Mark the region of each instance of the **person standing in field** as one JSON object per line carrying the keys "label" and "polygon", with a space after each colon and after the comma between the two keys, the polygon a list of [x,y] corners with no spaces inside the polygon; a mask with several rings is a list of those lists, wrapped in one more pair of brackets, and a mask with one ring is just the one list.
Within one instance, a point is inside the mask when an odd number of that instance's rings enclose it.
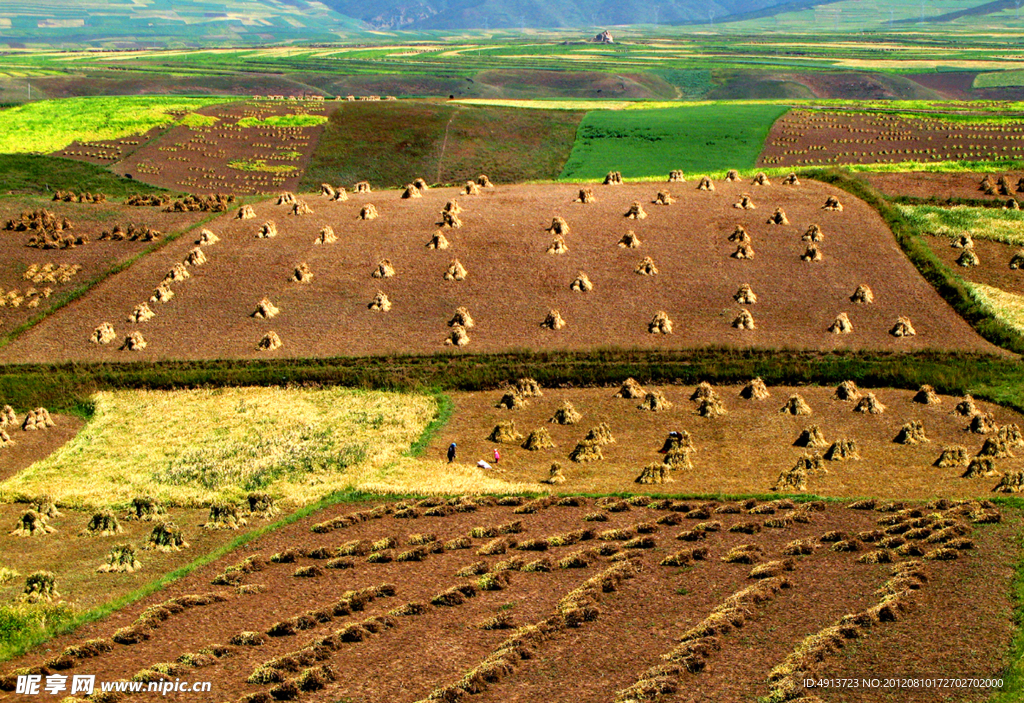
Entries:
{"label": "person standing in field", "polygon": [[457,447],[456,442],[452,442],[449,446],[447,450],[447,457],[448,463],[452,463],[456,456],[456,449]]}
{"label": "person standing in field", "polygon": [[499,451],[496,447],[493,451],[493,459],[495,464],[499,463],[501,458],[500,452]]}

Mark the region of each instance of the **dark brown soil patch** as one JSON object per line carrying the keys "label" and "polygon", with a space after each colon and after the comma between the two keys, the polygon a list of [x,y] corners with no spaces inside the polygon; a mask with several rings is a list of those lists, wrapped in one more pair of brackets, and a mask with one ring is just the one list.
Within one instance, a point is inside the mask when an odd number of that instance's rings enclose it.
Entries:
{"label": "dark brown soil patch", "polygon": [[[714,345],[761,348],[906,350],[945,349],[998,352],[958,317],[907,261],[877,213],[863,202],[819,183],[809,182],[797,187],[721,183],[714,193],[698,192],[692,183],[669,188],[677,202],[668,207],[648,205],[664,184],[646,183],[597,188],[598,203],[574,204],[579,185],[498,186],[477,196],[462,196],[454,189],[430,189],[420,199],[403,200],[395,190],[361,194],[341,203],[304,195],[315,212],[298,218],[273,200],[257,205],[255,220],[237,220],[231,212],[208,225],[222,240],[204,248],[209,264],[192,268],[190,279],[173,285],[174,299],[156,306],[156,318],[138,325],[150,345],[139,353],[88,343],[89,334],[104,320],[116,324],[150,295],[174,264],[181,261],[194,243],[183,238],[100,285],[91,294],[30,331],[0,353],[3,361],[258,358],[257,342],[267,331],[276,331],[284,345],[269,356],[303,357],[436,352],[454,349],[443,345],[456,307],[465,306],[475,321],[466,351],[492,352],[523,348],[555,351],[600,348],[680,349]],[[463,206],[463,227],[444,232],[453,245],[447,250],[426,250],[445,202],[454,198]],[[758,328],[744,331],[731,326],[740,308],[732,297],[744,282],[751,285],[759,300],[751,309]],[[545,254],[553,238],[544,231],[554,216],[564,216],[570,227],[567,255]],[[821,262],[801,261],[807,246],[800,238],[812,223],[824,231]],[[727,238],[739,223],[751,234],[754,260],[731,258],[737,246]],[[899,316],[910,316],[918,335],[897,340],[888,333]],[[647,325],[660,310],[675,323],[672,335],[649,334]],[[282,311],[270,321],[249,316],[265,295]],[[826,330],[840,312],[849,313],[854,333],[834,336]],[[445,281],[442,275],[455,257],[469,271],[465,282]],[[849,298],[862,282],[874,290],[875,303],[856,306]],[[540,326],[550,309],[558,310],[568,325],[557,332]],[[367,309],[379,289],[387,294],[393,307],[387,314]],[[569,289],[579,271],[587,273],[595,288],[586,294]],[[623,216],[635,200],[646,203],[647,219],[631,221]],[[313,244],[324,225],[330,225],[340,238],[336,244]],[[294,282],[294,269],[306,262],[315,277],[308,285]],[[370,277],[385,257],[398,273],[391,279]],[[652,257],[659,275],[638,275],[633,271],[644,257]],[[265,220],[276,221],[278,237],[254,239]],[[616,245],[629,229],[643,241],[637,250]],[[845,204],[845,212],[824,212],[821,205],[833,194]],[[789,226],[765,224],[777,206],[786,210]],[[357,216],[364,204],[374,204],[381,217],[365,221]],[[751,193],[757,210],[734,209],[742,193]]]}
{"label": "dark brown soil patch", "polygon": [[965,279],[998,288],[1019,295],[1024,295],[1024,269],[1009,269],[1009,262],[1016,252],[1021,251],[1021,247],[987,240],[974,239],[974,249],[980,263],[973,267],[961,267],[955,262],[963,250],[951,247],[948,237],[928,236],[924,239],[932,249],[944,262]]}
{"label": "dark brown soil patch", "polygon": [[[1000,195],[987,195],[978,187],[985,174],[977,173],[935,173],[919,172],[897,173],[881,173],[863,172],[856,176],[866,181],[886,195],[895,197],[906,196],[943,201],[953,199],[1007,200],[1012,196]],[[1006,175],[1014,185],[1024,174],[1020,172],[992,173],[992,181],[996,182],[998,175]],[[1021,197],[1020,193],[1014,193],[1012,197]]]}
{"label": "dark brown soil patch", "polygon": [[[34,463],[48,456],[75,436],[85,423],[79,416],[50,413],[55,425],[44,431],[24,431],[19,428],[6,428],[7,432],[16,444],[0,450],[0,481],[5,480]],[[23,413],[18,416],[21,421],[25,418]]]}

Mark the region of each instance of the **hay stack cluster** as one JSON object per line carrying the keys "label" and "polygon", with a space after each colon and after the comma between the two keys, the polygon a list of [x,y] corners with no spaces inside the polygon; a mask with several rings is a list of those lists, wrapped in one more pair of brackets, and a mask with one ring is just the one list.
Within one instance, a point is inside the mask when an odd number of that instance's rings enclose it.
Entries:
{"label": "hay stack cluster", "polygon": [[951,468],[967,466],[969,459],[967,449],[961,445],[952,445],[950,446],[944,446],[939,456],[934,463],[933,466],[940,468]]}
{"label": "hay stack cluster", "polygon": [[812,244],[806,248],[804,253],[800,257],[802,261],[810,262],[821,261],[823,257],[822,253],[816,245]]}
{"label": "hay stack cluster", "polygon": [[980,260],[972,246],[967,248],[964,248],[960,255],[956,260],[956,262],[959,266],[967,268],[980,265]]}
{"label": "hay stack cluster", "polygon": [[227,212],[229,204],[235,202],[235,196],[222,194],[198,195],[190,194],[176,200],[162,211],[179,213],[186,212]]}
{"label": "hay stack cluster", "polygon": [[470,341],[470,338],[464,327],[460,325],[454,325],[443,343],[447,346],[451,346],[462,347],[468,345]]}
{"label": "hay stack cluster", "polygon": [[824,455],[824,459],[831,461],[860,460],[859,449],[854,439],[840,439],[831,445]]}
{"label": "hay stack cluster", "polygon": [[121,544],[113,547],[107,557],[106,563],[97,568],[97,572],[104,573],[132,573],[142,568],[141,562],[138,560],[135,548],[129,544]]}
{"label": "hay stack cluster", "polygon": [[[278,197],[276,204],[279,205],[292,205],[297,202],[297,200],[294,194],[290,192],[282,192]],[[327,186],[328,188],[331,186]]]}
{"label": "hay stack cluster", "polygon": [[172,551],[178,551],[189,547],[189,543],[185,539],[181,529],[174,523],[170,521],[164,521],[155,526],[150,535],[144,548],[145,550]]}
{"label": "hay stack cluster", "polygon": [[358,217],[361,220],[372,220],[377,219],[379,215],[377,210],[373,204],[365,204],[360,210]]}
{"label": "hay stack cluster", "polygon": [[327,226],[322,227],[314,241],[314,245],[322,245],[333,244],[337,242],[338,238],[331,226],[327,225]]}
{"label": "hay stack cluster", "polygon": [[931,442],[926,436],[923,424],[919,421],[910,421],[902,426],[899,432],[894,439],[895,443],[910,445]]}
{"label": "hay stack cluster", "polygon": [[25,211],[16,219],[7,220],[3,228],[6,231],[13,231],[20,232],[29,231],[56,234],[63,231],[73,229],[73,223],[65,217],[59,216],[52,212],[45,209],[39,209],[32,211]]}
{"label": "hay stack cluster", "polygon": [[645,393],[642,402],[637,409],[655,412],[666,410],[672,408],[672,403],[659,391],[650,391]]}
{"label": "hay stack cluster", "polygon": [[756,400],[763,400],[769,398],[770,394],[764,381],[759,376],[744,386],[740,393],[741,398]]}
{"label": "hay stack cluster", "polygon": [[812,414],[811,408],[799,394],[793,394],[779,411],[782,414],[788,414],[796,416],[804,416]]}
{"label": "hay stack cluster", "polygon": [[296,282],[307,284],[311,282],[314,276],[310,268],[306,262],[302,262],[295,267],[293,273],[292,280]]}
{"label": "hay stack cluster", "polygon": [[993,490],[995,492],[1014,494],[1024,492],[1024,471],[1014,471],[1005,474]]}
{"label": "hay stack cluster", "polygon": [[104,322],[95,329],[90,337],[90,342],[97,344],[108,344],[116,339],[116,333],[112,325],[108,322]]}
{"label": "hay stack cluster", "polygon": [[559,408],[555,412],[548,422],[563,425],[572,425],[578,423],[583,417],[568,400],[565,400]]}
{"label": "hay stack cluster", "polygon": [[807,480],[811,476],[827,473],[820,455],[816,454],[812,456],[806,454],[798,459],[793,467],[780,473],[771,490],[778,492],[789,491],[803,492],[807,490]]}
{"label": "hay stack cluster", "polygon": [[783,179],[782,184],[796,186],[800,185],[800,182],[798,178],[796,173],[790,173]]}
{"label": "hay stack cluster", "polygon": [[604,459],[599,443],[593,441],[581,440],[569,454],[569,459],[574,462],[579,463],[586,463]]}
{"label": "hay stack cluster", "polygon": [[618,241],[618,246],[621,248],[636,248],[641,245],[641,241],[634,231],[630,230]]}
{"label": "hay stack cluster", "polygon": [[354,193],[369,193],[373,191],[369,182],[364,180],[354,184],[353,189]]}
{"label": "hay stack cluster", "polygon": [[674,199],[669,192],[665,191],[659,191],[656,196],[652,203],[656,205],[670,205],[676,201]]}
{"label": "hay stack cluster", "polygon": [[629,219],[645,219],[647,215],[639,201],[634,201],[628,210],[624,214],[625,217]]}
{"label": "hay stack cluster", "polygon": [[500,421],[493,429],[488,438],[490,441],[498,443],[514,444],[522,442],[524,438],[522,434],[518,431],[514,420]]}
{"label": "hay stack cluster", "polygon": [[24,537],[30,537],[39,536],[56,532],[56,528],[49,525],[46,516],[34,510],[26,510],[19,518],[14,529],[9,533],[15,536]]}
{"label": "hay stack cluster", "polygon": [[148,344],[141,333],[137,331],[133,331],[127,335],[120,349],[120,350],[135,351],[140,351],[145,349]]}
{"label": "hay stack cluster", "polygon": [[697,188],[698,191],[703,191],[712,192],[716,189],[712,180],[706,176],[702,176],[699,181]]}
{"label": "hay stack cluster", "polygon": [[912,336],[916,335],[916,331],[913,326],[909,318],[903,316],[899,316],[895,324],[890,330],[890,334],[898,338]]}
{"label": "hay stack cluster", "polygon": [[560,255],[568,253],[569,248],[563,237],[557,236],[545,251],[549,254]]}
{"label": "hay stack cluster", "polygon": [[54,194],[51,200],[55,202],[84,203],[102,203],[107,201],[107,196],[102,193],[95,193],[85,192],[77,194],[73,191],[65,191],[57,190]]}
{"label": "hay stack cluster", "polygon": [[236,215],[236,219],[240,219],[244,220],[253,219],[256,217],[256,213],[251,205],[245,205],[240,207]]}
{"label": "hay stack cluster", "polygon": [[143,302],[135,307],[129,316],[128,321],[131,322],[139,323],[147,321],[155,317],[155,314],[147,302]]}
{"label": "hay stack cluster", "polygon": [[629,376],[623,384],[620,389],[614,396],[620,398],[633,399],[643,398],[648,394],[639,383],[633,378]]}
{"label": "hay stack cluster", "polygon": [[467,271],[463,266],[458,259],[453,259],[450,264],[444,275],[444,280],[451,281],[464,281],[468,273]]}
{"label": "hay stack cluster", "polygon": [[171,196],[166,194],[154,195],[143,195],[138,193],[129,195],[125,202],[128,206],[137,206],[142,207],[149,206],[153,207],[165,205],[171,201]]}
{"label": "hay stack cluster", "polygon": [[588,204],[596,202],[596,199],[592,188],[583,188],[579,190],[578,197],[573,201],[584,204]]}
{"label": "hay stack cluster", "polygon": [[526,406],[528,402],[525,396],[515,387],[505,391],[496,405],[496,407],[511,410],[519,409]]}
{"label": "hay stack cluster", "polygon": [[422,196],[421,190],[413,184],[407,184],[404,189],[401,196],[402,199],[410,199],[421,198]]}
{"label": "hay stack cluster", "polygon": [[558,310],[552,309],[547,314],[543,322],[541,323],[541,327],[552,330],[559,330],[565,327],[567,323],[565,321],[561,316]]}
{"label": "hay stack cluster", "polygon": [[581,292],[590,292],[593,288],[593,284],[586,273],[580,271],[570,285],[570,290]]}
{"label": "hay stack cluster", "polygon": [[436,231],[430,240],[426,245],[426,249],[437,250],[447,250],[450,246],[449,241],[441,231]]}
{"label": "hay stack cluster", "polygon": [[853,332],[853,325],[849,318],[847,313],[843,312],[838,314],[835,319],[827,329],[831,334],[848,334]]}
{"label": "hay stack cluster", "polygon": [[623,183],[622,176],[621,172],[617,171],[610,171],[606,176],[603,181],[603,185],[620,185]]}
{"label": "hay stack cluster", "polygon": [[396,274],[395,270],[389,259],[383,259],[378,262],[376,269],[371,274],[371,278],[383,279],[393,278]]}
{"label": "hay stack cluster", "polygon": [[753,316],[747,308],[742,308],[732,322],[732,327],[741,330],[751,330],[756,329],[756,325]]}
{"label": "hay stack cluster", "polygon": [[665,311],[658,311],[652,320],[648,325],[648,332],[652,334],[671,334],[673,331],[673,323]]}
{"label": "hay stack cluster", "polygon": [[156,241],[162,237],[162,233],[159,231],[146,226],[129,223],[128,228],[123,228],[120,224],[116,224],[112,229],[102,231],[98,238],[98,241],[116,241],[149,242]]}
{"label": "hay stack cluster", "polygon": [[764,172],[758,172],[755,176],[752,181],[752,185],[757,186],[769,186],[771,185],[770,181],[767,176]]}
{"label": "hay stack cluster", "polygon": [[749,284],[744,283],[736,292],[733,297],[736,302],[742,305],[748,305],[757,303],[757,296]]}
{"label": "hay stack cluster", "polygon": [[881,403],[873,393],[868,393],[861,397],[854,408],[854,412],[866,414],[881,414],[885,412],[886,406]]}
{"label": "hay stack cluster", "polygon": [[662,484],[675,481],[671,476],[672,467],[665,464],[653,463],[643,468],[635,480],[636,483],[645,485],[656,484]]}
{"label": "hay stack cluster", "polygon": [[275,221],[266,221],[261,225],[254,238],[261,239],[272,238],[277,236],[278,232]]}
{"label": "hay stack cluster", "polygon": [[822,209],[828,211],[841,212],[844,208],[841,202],[834,196],[828,196]]}
{"label": "hay stack cluster", "polygon": [[988,434],[997,432],[999,428],[992,413],[979,412],[972,417],[969,427],[970,432],[977,434]]}
{"label": "hay stack cluster", "polygon": [[639,275],[653,276],[658,274],[658,270],[652,258],[646,255],[634,268],[634,272]]}
{"label": "hay stack cluster", "polygon": [[757,207],[748,194],[742,194],[741,198],[738,202],[733,204],[733,207],[737,209],[752,210],[757,209]]}
{"label": "hay stack cluster", "polygon": [[671,170],[668,177],[668,182],[686,182],[684,174],[682,170]]}
{"label": "hay stack cluster", "polygon": [[542,427],[534,430],[528,436],[526,440],[521,446],[528,451],[539,451],[537,450],[552,448],[556,446],[553,441],[547,429]]}
{"label": "hay stack cluster", "polygon": [[[34,264],[29,265],[22,275],[23,279],[31,281],[36,284],[49,283],[67,283],[82,269],[82,265],[78,264],[63,264],[56,266],[52,263],[46,263],[41,266]],[[44,297],[48,297],[44,289]]]}
{"label": "hay stack cluster", "polygon": [[860,284],[851,296],[851,301],[855,303],[866,304],[870,304],[874,302],[873,292],[869,286],[865,284]]}
{"label": "hay stack cluster", "polygon": [[373,300],[368,304],[368,308],[373,311],[387,312],[391,310],[392,304],[387,295],[382,291],[378,290]]}
{"label": "hay stack cluster", "polygon": [[769,218],[767,222],[768,224],[783,225],[789,225],[789,222],[785,212],[781,207],[778,207]]}
{"label": "hay stack cluster", "polygon": [[282,347],[282,342],[277,333],[273,331],[269,331],[261,338],[257,344],[257,349],[260,351],[272,351]]}
{"label": "hay stack cluster", "polygon": [[795,446],[817,449],[824,449],[829,446],[829,443],[824,437],[818,425],[814,424],[803,430],[798,438],[794,443]]}

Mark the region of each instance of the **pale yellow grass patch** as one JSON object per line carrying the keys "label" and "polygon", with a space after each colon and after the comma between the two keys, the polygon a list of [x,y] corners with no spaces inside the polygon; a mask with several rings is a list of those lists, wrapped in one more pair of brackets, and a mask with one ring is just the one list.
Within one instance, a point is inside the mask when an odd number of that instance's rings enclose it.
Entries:
{"label": "pale yellow grass patch", "polygon": [[546,492],[545,488],[521,482],[510,482],[488,476],[483,470],[474,465],[455,463],[449,464],[444,461],[404,457],[386,467],[380,474],[356,485],[357,489],[375,493],[428,495],[433,494],[506,494]]}
{"label": "pale yellow grass patch", "polygon": [[1013,328],[1019,333],[1024,333],[1024,296],[1007,292],[1001,289],[974,282],[965,281],[966,285],[974,297],[993,312],[996,318]]}
{"label": "pale yellow grass patch", "polygon": [[197,506],[220,500],[240,500],[250,490],[264,490],[290,505],[302,505],[380,475],[380,470],[403,454],[437,413],[436,401],[429,396],[341,389],[229,388],[208,390],[99,392],[93,396],[95,414],[73,441],[0,485],[0,502],[50,493],[61,505],[95,508],[127,505],[135,496],[150,495],[170,505]]}

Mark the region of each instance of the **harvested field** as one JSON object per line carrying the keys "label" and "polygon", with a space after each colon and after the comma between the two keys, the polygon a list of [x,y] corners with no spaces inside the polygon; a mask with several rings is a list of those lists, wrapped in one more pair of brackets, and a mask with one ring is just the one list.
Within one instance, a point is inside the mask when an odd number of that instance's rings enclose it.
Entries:
{"label": "harvested field", "polygon": [[[884,194],[891,197],[908,196],[926,199],[934,198],[938,200],[957,199],[1007,200],[1010,196],[998,194],[987,194],[978,187],[985,174],[980,173],[940,173],[918,172],[895,173],[861,172],[856,177],[866,181]],[[993,172],[993,182],[998,175],[1006,175],[1014,185],[1023,176],[1024,172],[1015,171]],[[1024,194],[1015,193],[1013,197],[1024,197]]]}
{"label": "harvested field", "polygon": [[[638,410],[639,401],[615,397],[616,388],[544,389],[544,395],[513,411],[493,407],[499,391],[453,394],[456,410],[444,433],[429,447],[426,457],[440,456],[449,441],[458,441],[460,460],[471,464],[490,455],[496,445],[487,438],[498,421],[513,419],[523,434],[545,426],[556,446],[533,452],[514,444],[500,444],[502,459],[487,475],[521,483],[535,482],[539,490],[552,462],[562,463],[567,481],[556,488],[560,492],[602,492],[635,491],[681,494],[763,494],[772,487],[781,472],[790,469],[801,456],[825,451],[795,445],[803,430],[816,424],[829,446],[840,439],[854,439],[861,457],[860,461],[825,461],[826,474],[809,477],[806,491],[816,495],[840,497],[872,496],[891,500],[989,496],[999,478],[961,479],[966,466],[941,469],[933,465],[945,446],[963,445],[971,458],[979,452],[987,436],[968,432],[970,419],[952,414],[957,398],[941,395],[941,404],[927,405],[912,401],[917,391],[888,389],[859,389],[862,394],[873,392],[886,409],[881,415],[853,412],[857,402],[834,399],[836,387],[769,387],[770,396],[762,401],[741,398],[742,385],[714,387],[727,413],[714,419],[697,415],[697,401],[689,401],[693,386],[645,387],[647,391],[661,391],[673,407],[656,413]],[[643,466],[668,459],[660,452],[670,431],[689,432],[696,451],[689,455],[694,468],[671,471],[672,483],[648,487],[634,483]],[[589,429],[605,421],[616,441],[600,447],[603,459],[588,463],[572,463],[566,458]],[[929,442],[912,445],[894,443],[904,423],[922,421]],[[545,422],[564,401],[570,401],[583,418],[573,426],[562,426]],[[1011,410],[976,400],[979,410],[996,414],[996,423],[1024,425],[1024,417]],[[800,394],[812,413],[798,416],[778,412],[793,394]],[[1011,450],[1017,457],[996,460],[999,473],[1023,469],[1024,448]]]}
{"label": "harvested field", "polygon": [[[270,101],[249,101],[208,107],[197,111],[187,120],[158,135],[153,135],[112,167],[117,174],[129,174],[142,181],[177,191],[212,193],[264,194],[296,189],[322,132],[326,115],[337,107],[336,103],[317,101],[278,102]],[[65,150],[65,154],[74,158],[74,152]]]}
{"label": "harvested field", "polygon": [[[1020,515],[1004,507],[1001,525],[971,525],[970,514],[981,506],[935,506],[929,510],[963,527],[973,545],[949,561],[895,557],[895,565],[859,562],[875,545],[867,543],[854,553],[833,549],[835,535],[866,535],[893,523],[909,524],[911,514],[849,509],[847,505],[665,502],[650,506],[581,498],[575,506],[478,504],[472,499],[363,507],[352,520],[331,521],[357,511],[356,506],[338,506],[282,529],[198,570],[158,593],[47,644],[48,653],[32,653],[3,667],[38,666],[65,648],[92,639],[140,633],[135,644],[110,643],[113,651],[73,662],[70,674],[95,674],[98,681],[154,677],[140,672],[153,668],[181,679],[213,682],[207,701],[267,700],[287,696],[303,701],[359,700],[368,703],[412,703],[457,686],[476,692],[463,701],[628,701],[627,692],[670,654],[683,666],[668,678],[696,701],[748,700],[769,694],[768,674],[810,637],[849,615],[864,614],[853,630],[856,654],[870,658],[905,646],[906,627],[914,633],[914,658],[890,660],[893,674],[966,669],[983,676],[1001,672],[1012,633],[1009,594],[1013,557],[1002,549],[1020,527]],[[435,536],[418,560],[380,557],[412,550],[413,533]],[[824,674],[844,664],[844,652],[829,652],[812,672]],[[787,524],[749,536],[728,528],[751,522]],[[947,700],[934,690],[900,692],[904,701]],[[754,545],[747,563],[728,563],[721,558],[742,545]],[[516,641],[530,648],[530,657],[500,656]],[[201,670],[184,655],[209,647]],[[607,517],[596,531],[584,517],[595,512]],[[962,583],[987,583],[964,599]],[[173,609],[162,618],[149,608],[170,602]],[[963,600],[952,621],[946,603]],[[680,533],[700,535],[696,543],[675,539]],[[786,557],[799,539],[804,555]],[[766,578],[752,577],[752,570],[762,563]],[[542,540],[550,547],[540,554],[531,550]],[[132,696],[146,701],[160,698],[152,693]],[[624,541],[643,526],[642,538]]]}
{"label": "harvested field", "polygon": [[[203,217],[204,213],[164,213],[161,208],[144,208],[130,207],[117,201],[94,204],[57,202],[41,197],[17,197],[0,199],[0,295],[8,298],[0,307],[0,336],[7,334],[11,329],[46,310],[67,292],[83,284],[118,263],[127,260],[150,246],[153,242],[123,240],[119,241],[99,240],[103,232],[118,224],[125,228],[132,224],[153,228],[165,235],[191,228]],[[62,233],[70,236],[88,238],[87,243],[68,248],[42,249],[27,246],[30,238],[39,233],[32,231],[6,231],[1,229],[8,220],[18,219],[23,213],[44,210],[71,221],[73,228]],[[12,297],[22,298],[17,307],[10,303]],[[29,270],[34,266],[38,273],[34,277]]]}
{"label": "harvested field", "polygon": [[[23,431],[20,426],[4,428],[15,444],[0,448],[0,481],[4,481],[36,462],[42,460],[74,438],[85,423],[83,419],[74,415],[68,415],[54,412],[50,414],[55,425],[43,431]],[[18,420],[24,420],[25,412],[17,414]]]}
{"label": "harvested field", "polygon": [[[499,186],[474,196],[459,196],[453,188],[431,188],[418,199],[402,199],[398,191],[374,191],[342,202],[310,197],[313,213],[296,219],[272,200],[255,205],[256,220],[238,220],[231,212],[207,225],[221,240],[205,249],[208,263],[192,270],[189,280],[171,284],[175,297],[157,306],[155,318],[145,323],[146,350],[132,353],[132,359],[294,357],[436,352],[443,350],[453,309],[466,306],[476,323],[467,346],[448,349],[489,352],[520,348],[566,350],[612,346],[647,349],[675,349],[716,345],[765,348],[906,350],[937,349],[997,352],[948,307],[905,258],[879,216],[864,203],[840,192],[845,212],[825,212],[821,205],[836,191],[820,183],[757,188],[757,211],[732,208],[748,184],[721,182],[713,193],[678,188],[672,207],[653,208],[644,221],[622,217],[634,201],[650,200],[659,187],[649,182],[602,189],[595,204],[574,203],[580,185]],[[194,246],[183,238],[131,267],[0,351],[0,361],[125,360],[115,346],[91,344],[88,336],[102,322],[128,315]],[[269,323],[248,316],[264,296],[281,309],[272,326],[284,345],[273,353],[255,349]],[[458,199],[461,227],[444,230],[451,247],[443,252],[428,249],[445,202]],[[757,292],[754,331],[730,326],[739,309],[733,296],[744,282]],[[570,224],[566,255],[545,254],[550,238],[544,230],[558,214]],[[822,227],[824,260],[810,264],[799,260],[807,245],[800,238],[812,223]],[[750,234],[757,257],[749,261],[729,258],[736,246],[727,239],[739,223]],[[647,325],[659,310],[673,321],[673,334],[650,335]],[[895,339],[888,332],[899,316],[910,317],[917,336]],[[839,312],[848,312],[855,332],[836,336],[827,331]],[[257,222],[276,220],[280,234],[272,239],[255,240]],[[385,316],[366,308],[380,289],[393,304]],[[874,291],[873,304],[855,305],[849,298],[861,283]],[[558,310],[567,326],[553,331],[539,326],[549,310]],[[370,277],[379,260],[387,258],[398,275],[385,280]],[[581,270],[589,276],[594,288],[583,296],[569,287]],[[305,262],[315,278],[301,287],[292,281],[295,266]],[[315,246],[316,234],[328,224],[340,239],[330,246]],[[444,272],[455,259],[467,270],[465,281],[444,280]],[[638,276],[632,272],[646,256],[656,262],[657,276]],[[791,224],[767,226],[765,218],[780,206]],[[643,242],[638,249],[616,246],[629,229]],[[373,203],[380,215],[373,221],[358,221],[360,208]]]}
{"label": "harvested field", "polygon": [[946,121],[935,117],[905,117],[893,114],[877,113],[858,114],[854,113],[793,110],[774,123],[757,164],[776,167],[842,164],[863,164],[913,162],[986,161],[1020,157],[1024,149],[1024,124],[998,122],[990,124]]}
{"label": "harvested field", "polygon": [[938,257],[959,275],[967,280],[991,286],[1018,295],[1024,295],[1024,270],[1010,268],[1009,263],[1022,247],[1009,245],[998,242],[978,239],[974,240],[972,248],[976,253],[979,262],[976,266],[966,267],[959,266],[956,262],[963,250],[951,247],[949,237],[930,236],[923,238]]}

